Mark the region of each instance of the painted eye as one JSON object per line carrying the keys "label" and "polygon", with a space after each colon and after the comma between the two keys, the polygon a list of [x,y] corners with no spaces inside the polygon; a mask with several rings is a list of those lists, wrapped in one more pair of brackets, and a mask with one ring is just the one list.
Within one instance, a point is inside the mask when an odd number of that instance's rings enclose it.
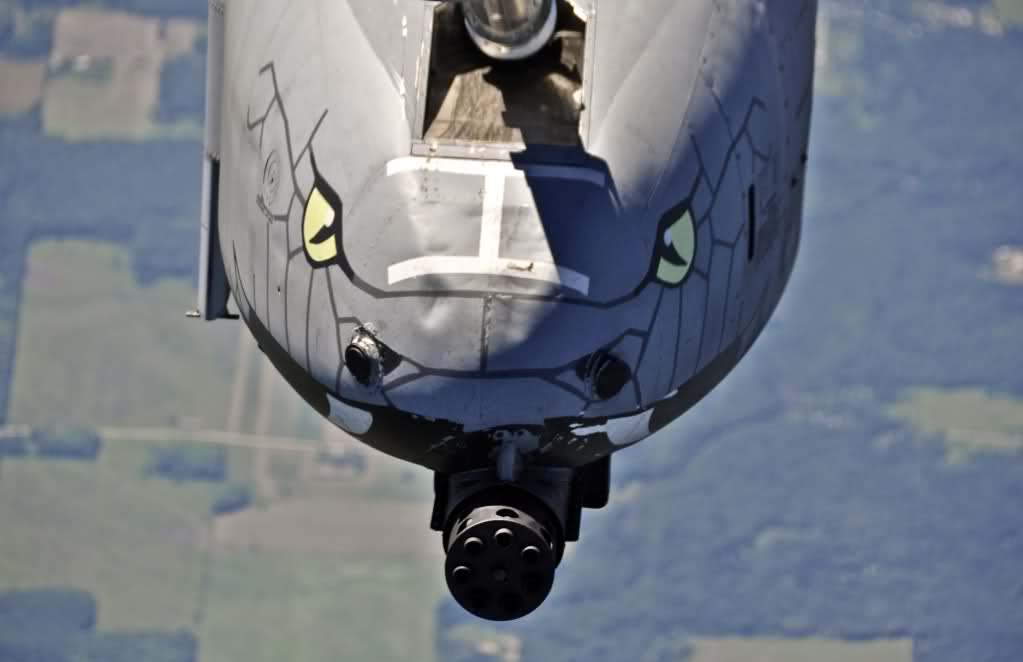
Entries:
{"label": "painted eye", "polygon": [[662,221],[663,239],[655,257],[655,277],[663,286],[672,287],[680,285],[690,273],[696,249],[696,233],[691,211],[687,208],[680,212],[672,211]]}
{"label": "painted eye", "polygon": [[338,231],[340,227],[340,222],[336,222],[339,212],[327,198],[336,197],[329,192],[325,195],[321,190],[321,183],[317,182],[310,194],[305,209],[303,223],[303,242],[306,255],[310,262],[316,266],[322,266],[334,261],[338,255]]}

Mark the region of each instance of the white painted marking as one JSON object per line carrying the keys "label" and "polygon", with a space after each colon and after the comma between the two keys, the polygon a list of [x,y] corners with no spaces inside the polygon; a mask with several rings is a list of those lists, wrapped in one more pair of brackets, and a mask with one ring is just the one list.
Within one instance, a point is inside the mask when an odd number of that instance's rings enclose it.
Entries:
{"label": "white painted marking", "polygon": [[611,419],[604,425],[576,429],[572,432],[577,436],[585,436],[602,432],[607,435],[612,444],[619,446],[626,446],[634,444],[642,440],[651,434],[649,426],[654,410],[652,408],[644,412],[634,416],[622,418]]}
{"label": "white painted marking", "polygon": [[569,5],[571,6],[575,15],[581,20],[585,22],[589,21],[589,11],[585,7],[581,6],[578,0],[568,0]]}
{"label": "white painted marking", "polygon": [[592,169],[569,166],[526,166],[526,170],[518,169],[512,162],[445,158],[404,157],[390,161],[387,165],[387,176],[410,172],[432,172],[484,178],[484,194],[481,224],[479,256],[429,256],[410,260],[390,266],[388,270],[389,285],[425,276],[453,274],[495,276],[546,282],[579,292],[585,296],[589,294],[590,278],[584,274],[546,261],[501,258],[500,249],[506,183],[509,178],[523,179],[528,176],[540,178],[582,181],[601,187],[607,185],[604,173]]}
{"label": "white painted marking", "polygon": [[373,425],[373,416],[370,412],[356,408],[338,400],[328,394],[328,400],[330,408],[328,418],[339,427],[350,434],[359,435],[367,433]]}
{"label": "white painted marking", "polygon": [[388,277],[390,285],[424,276],[449,274],[497,276],[546,282],[576,291],[585,296],[589,294],[590,278],[576,271],[553,264],[544,262],[498,258],[445,256],[432,256],[413,259],[393,265],[388,269]]}
{"label": "white painted marking", "polygon": [[499,175],[508,178],[523,178],[527,176],[545,179],[554,179],[582,181],[602,188],[606,186],[606,175],[600,171],[576,166],[536,165],[526,165],[521,169],[511,162],[471,159],[433,158],[409,156],[389,161],[386,168],[388,177],[407,172],[432,172],[473,176]]}
{"label": "white painted marking", "polygon": [[497,259],[500,254],[501,231],[504,211],[505,177],[489,173],[485,178],[485,183],[479,256],[483,259]]}

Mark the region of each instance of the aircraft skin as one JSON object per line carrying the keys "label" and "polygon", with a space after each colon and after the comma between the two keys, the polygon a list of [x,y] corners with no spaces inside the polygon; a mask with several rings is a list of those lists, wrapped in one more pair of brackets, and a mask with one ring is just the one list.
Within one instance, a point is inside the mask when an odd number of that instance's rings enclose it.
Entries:
{"label": "aircraft skin", "polygon": [[[525,466],[579,469],[656,433],[711,391],[748,351],[776,308],[793,268],[799,243],[812,96],[815,0],[574,0],[588,34],[579,145],[552,152],[531,144],[462,146],[424,139],[422,126],[433,13],[439,3],[421,0],[305,0],[301,2],[230,0],[215,7],[222,33],[211,27],[211,50],[223,48],[211,88],[215,96],[207,172],[215,166],[204,245],[199,307],[207,320],[223,316],[226,291],[214,292],[219,269],[243,319],[277,368],[313,407],[345,431],[377,449],[445,475],[493,467],[501,449],[512,443]],[[594,392],[593,357],[613,356],[626,380],[610,398]],[[362,380],[344,362],[353,343],[366,350],[372,369]]]}

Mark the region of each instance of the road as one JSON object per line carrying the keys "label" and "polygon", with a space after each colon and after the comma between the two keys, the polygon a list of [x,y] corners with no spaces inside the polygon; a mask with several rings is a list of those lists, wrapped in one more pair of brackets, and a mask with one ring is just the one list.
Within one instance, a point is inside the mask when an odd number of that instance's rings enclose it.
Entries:
{"label": "road", "polygon": [[[100,427],[97,431],[103,441],[115,442],[164,443],[195,443],[260,450],[301,454],[316,454],[324,448],[322,442],[306,439],[247,434],[219,430],[187,429],[168,427]],[[22,425],[0,426],[0,439],[12,437],[28,437],[31,433],[31,427]]]}

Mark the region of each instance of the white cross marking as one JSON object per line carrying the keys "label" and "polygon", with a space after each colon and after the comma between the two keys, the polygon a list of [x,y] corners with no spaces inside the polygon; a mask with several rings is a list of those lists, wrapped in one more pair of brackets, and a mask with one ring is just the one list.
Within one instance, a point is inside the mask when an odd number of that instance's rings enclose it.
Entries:
{"label": "white cross marking", "polygon": [[511,162],[503,162],[457,159],[430,159],[418,157],[405,157],[387,163],[387,176],[413,171],[434,172],[484,177],[484,189],[479,256],[430,256],[412,259],[390,266],[388,270],[389,285],[427,275],[456,274],[497,276],[542,281],[558,285],[588,296],[591,279],[584,274],[549,262],[500,258],[500,247],[504,208],[505,187],[508,177],[524,178],[527,174],[534,177],[583,181],[599,186],[606,185],[606,177],[598,171],[572,166],[533,166],[527,171],[517,169]]}

